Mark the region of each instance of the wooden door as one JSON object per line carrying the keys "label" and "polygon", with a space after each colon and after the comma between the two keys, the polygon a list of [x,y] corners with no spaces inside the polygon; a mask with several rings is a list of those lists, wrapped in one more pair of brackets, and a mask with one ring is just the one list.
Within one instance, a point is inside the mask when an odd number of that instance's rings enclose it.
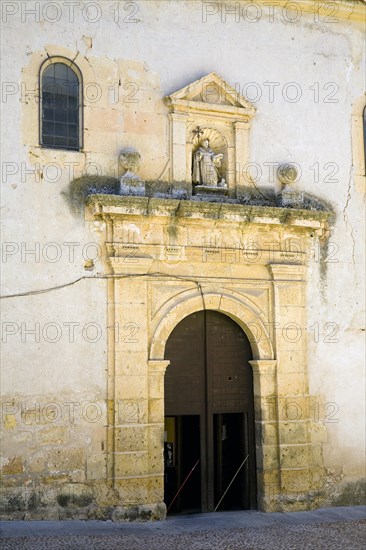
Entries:
{"label": "wooden door", "polygon": [[[175,417],[178,425],[186,425],[188,421],[178,419],[191,415],[199,415],[200,467],[201,496],[200,505],[202,511],[212,511],[230,482],[236,471],[248,453],[249,458],[235,480],[219,509],[246,508],[256,508],[256,480],[253,391],[252,371],[248,361],[252,358],[250,344],[242,329],[230,318],[218,312],[209,310],[193,314],[182,320],[172,332],[166,345],[165,358],[171,360],[165,376],[165,415]],[[176,468],[177,490],[182,479],[186,477],[187,472],[180,469],[183,463],[187,470],[187,462],[184,458],[184,453],[189,454],[188,447],[190,443],[189,432],[181,430],[177,439],[177,459]],[[190,479],[182,491],[195,491]],[[183,501],[190,501],[186,497]]]}

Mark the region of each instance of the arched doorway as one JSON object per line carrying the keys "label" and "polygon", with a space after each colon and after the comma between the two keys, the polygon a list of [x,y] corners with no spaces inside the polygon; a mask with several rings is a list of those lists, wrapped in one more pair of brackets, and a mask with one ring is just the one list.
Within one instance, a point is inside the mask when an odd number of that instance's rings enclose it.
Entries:
{"label": "arched doorway", "polygon": [[[171,507],[169,512],[200,511],[213,511],[228,487],[232,483],[218,509],[256,509],[256,480],[254,414],[252,370],[249,362],[253,357],[248,339],[240,327],[229,317],[212,309],[190,314],[178,324],[169,336],[165,350],[165,359],[171,361],[165,375],[165,442],[164,446],[165,470],[165,502],[168,507],[178,492],[178,496]],[[246,458],[246,461],[234,479],[236,473]]]}

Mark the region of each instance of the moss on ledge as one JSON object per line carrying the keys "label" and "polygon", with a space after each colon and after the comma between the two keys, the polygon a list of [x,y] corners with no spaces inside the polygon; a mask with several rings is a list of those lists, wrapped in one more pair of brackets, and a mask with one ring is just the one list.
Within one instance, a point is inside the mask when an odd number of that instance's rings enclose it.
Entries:
{"label": "moss on ledge", "polygon": [[137,197],[113,195],[95,194],[88,197],[86,202],[89,212],[94,216],[107,211],[112,214],[139,215],[145,216],[149,215],[184,218],[194,218],[221,219],[251,222],[261,219],[261,223],[274,223],[270,220],[276,220],[280,223],[292,223],[296,221],[299,226],[303,220],[305,226],[309,225],[305,222],[317,222],[321,225],[326,224],[332,215],[332,211],[288,208],[273,206],[246,205],[231,203],[157,198]]}
{"label": "moss on ledge", "polygon": [[85,175],[71,181],[68,186],[67,189],[61,192],[69,207],[72,214],[76,215],[82,213],[88,196],[95,194],[100,194],[117,195],[119,188],[119,181],[115,178],[105,176],[89,175]]}
{"label": "moss on ledge", "polygon": [[256,189],[252,187],[241,188],[239,198],[234,198],[231,194],[227,196],[218,196],[212,197],[208,196],[192,195],[192,184],[185,182],[176,182],[170,183],[162,181],[145,181],[146,189],[145,197],[136,197],[118,194],[120,185],[118,179],[110,177],[94,175],[85,175],[70,182],[66,190],[60,192],[68,204],[71,212],[75,215],[82,214],[85,204],[91,204],[93,197],[104,196],[104,205],[128,204],[136,204],[137,198],[149,204],[149,201],[164,201],[167,206],[170,202],[176,208],[177,203],[187,203],[200,204],[200,210],[205,209],[205,204],[217,205],[212,209],[226,205],[235,211],[236,207],[250,209],[246,211],[248,216],[251,208],[260,209],[252,211],[255,216],[259,213],[261,208],[265,208],[267,215],[273,208],[272,215],[280,216],[282,220],[296,211],[296,217],[299,218],[299,212],[322,212],[327,214],[326,220],[331,213],[334,219],[334,209],[330,203],[311,194],[304,193],[304,203],[301,209],[291,205],[281,206],[281,195],[275,196],[273,189],[267,189],[267,193],[261,193]]}

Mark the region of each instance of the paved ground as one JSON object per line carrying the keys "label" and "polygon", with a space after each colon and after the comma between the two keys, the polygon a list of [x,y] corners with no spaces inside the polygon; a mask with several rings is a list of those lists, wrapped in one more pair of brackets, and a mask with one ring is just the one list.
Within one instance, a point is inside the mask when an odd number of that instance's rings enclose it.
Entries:
{"label": "paved ground", "polygon": [[95,549],[102,550],[266,550],[300,550],[304,549],[325,550],[366,550],[366,506],[330,508],[307,512],[279,513],[264,513],[255,511],[227,512],[170,517],[166,522],[138,523],[114,523],[110,521],[0,521],[0,546],[2,550],[42,549],[53,550]]}

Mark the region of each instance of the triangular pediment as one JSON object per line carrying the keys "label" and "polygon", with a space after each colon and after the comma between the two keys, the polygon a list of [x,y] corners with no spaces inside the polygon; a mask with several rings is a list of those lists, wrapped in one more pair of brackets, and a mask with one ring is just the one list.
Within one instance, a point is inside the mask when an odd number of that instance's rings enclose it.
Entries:
{"label": "triangular pediment", "polygon": [[229,108],[234,110],[245,111],[246,116],[253,116],[255,112],[255,108],[235,89],[231,86],[222,78],[214,72],[213,72],[197,80],[164,98],[166,102],[173,106],[184,104],[193,108],[199,108],[199,106],[210,106],[214,110],[227,110],[224,108]]}

